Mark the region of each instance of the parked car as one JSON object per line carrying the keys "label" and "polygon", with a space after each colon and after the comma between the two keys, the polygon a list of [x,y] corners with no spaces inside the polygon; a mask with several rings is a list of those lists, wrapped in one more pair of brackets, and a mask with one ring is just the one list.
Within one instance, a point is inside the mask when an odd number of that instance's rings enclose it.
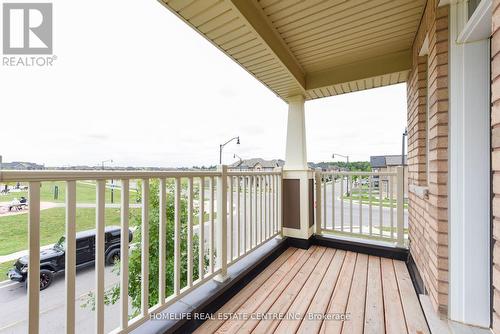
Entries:
{"label": "parked car", "polygon": [[[64,272],[65,266],[65,257],[66,241],[64,235],[52,248],[40,251],[40,290],[46,289],[52,282],[55,274]],[[94,263],[95,259],[95,242],[96,230],[89,230],[76,233],[76,269]],[[121,230],[119,226],[109,226],[105,228],[105,259],[107,264],[111,265],[120,259],[120,244]],[[23,256],[16,261],[13,268],[8,271],[8,277],[14,281],[23,282],[27,280],[28,262],[28,256]],[[129,242],[132,241],[133,235],[129,229]]]}

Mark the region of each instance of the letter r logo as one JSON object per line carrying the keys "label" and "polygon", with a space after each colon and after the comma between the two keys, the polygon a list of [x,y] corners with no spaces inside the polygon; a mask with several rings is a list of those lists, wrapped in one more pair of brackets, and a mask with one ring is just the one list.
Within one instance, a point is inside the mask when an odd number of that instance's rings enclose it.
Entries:
{"label": "letter r logo", "polygon": [[53,45],[52,24],[52,3],[3,3],[3,54],[52,54]]}

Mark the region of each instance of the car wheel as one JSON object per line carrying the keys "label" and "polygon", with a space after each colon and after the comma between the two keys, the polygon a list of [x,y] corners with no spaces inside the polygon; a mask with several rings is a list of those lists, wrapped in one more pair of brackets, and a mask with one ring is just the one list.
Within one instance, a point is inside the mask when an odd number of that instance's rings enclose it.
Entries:
{"label": "car wheel", "polygon": [[108,254],[106,261],[109,265],[113,265],[119,261],[120,259],[120,250],[118,249],[116,249],[112,251]]}
{"label": "car wheel", "polygon": [[53,279],[53,275],[52,271],[45,269],[41,269],[40,272],[40,290],[43,290],[47,288],[51,284]]}

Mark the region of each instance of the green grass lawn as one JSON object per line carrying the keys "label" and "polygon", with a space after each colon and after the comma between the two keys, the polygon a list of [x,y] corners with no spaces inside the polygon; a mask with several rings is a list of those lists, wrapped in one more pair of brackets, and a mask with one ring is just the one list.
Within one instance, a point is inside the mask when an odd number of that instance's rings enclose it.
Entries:
{"label": "green grass lawn", "polygon": [[[383,232],[391,232],[391,227],[389,226],[383,226],[382,229]],[[404,233],[407,234],[408,234],[408,228],[404,228]],[[395,234],[397,231],[397,227],[394,227],[393,230]],[[380,227],[375,227],[378,228]]]}
{"label": "green grass lawn", "polygon": [[12,268],[15,261],[6,261],[8,262],[0,263],[0,282],[8,279],[7,274],[8,270]]}
{"label": "green grass lawn", "polygon": [[[361,196],[355,191],[351,193],[351,196],[343,196],[344,201],[345,200],[349,200],[352,198],[353,202],[359,203],[360,197],[361,197],[362,204],[370,204],[370,197],[367,193],[362,193]],[[371,201],[373,206],[378,206],[380,202],[380,200],[378,196],[371,195]],[[391,207],[391,203],[389,199],[387,198],[382,198],[382,206],[385,207]],[[395,198],[392,203],[393,208],[396,208],[397,203]],[[408,204],[406,200],[405,200],[404,204],[404,208],[407,209],[408,208]]]}
{"label": "green grass lawn", "polygon": [[[41,201],[56,202],[64,202],[65,200],[66,183],[61,181],[62,182],[43,182],[40,190]],[[96,191],[95,182],[77,182],[77,202],[82,203],[95,203],[96,197]],[[0,202],[7,202],[11,201],[15,198],[19,199],[21,196],[28,197],[27,191],[20,192],[12,192],[6,195],[0,195]],[[121,190],[115,188],[113,192],[114,203],[120,203]],[[135,204],[137,197],[137,191],[130,189],[130,202]],[[111,203],[111,189],[106,188],[106,203]],[[55,186],[59,187],[58,194],[58,198],[54,199]]]}
{"label": "green grass lawn", "polygon": [[[4,255],[23,250],[28,249],[28,227],[27,220],[28,216],[25,214],[19,215],[0,217],[0,255]],[[41,211],[40,242],[41,246],[54,243],[65,233],[65,208],[54,208]],[[95,228],[95,208],[77,208],[77,227],[77,231],[87,230]],[[106,225],[120,225],[120,210],[113,208],[107,208],[105,214],[106,219],[105,221]],[[130,209],[131,213],[140,209]]]}

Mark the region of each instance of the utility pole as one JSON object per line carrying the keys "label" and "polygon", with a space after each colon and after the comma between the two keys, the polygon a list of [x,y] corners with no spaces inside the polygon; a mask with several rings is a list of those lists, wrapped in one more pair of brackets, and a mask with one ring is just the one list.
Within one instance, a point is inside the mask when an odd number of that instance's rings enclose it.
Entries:
{"label": "utility pole", "polygon": [[223,144],[220,144],[219,147],[219,164],[222,165],[222,151],[224,147],[225,146],[229,143],[233,141],[233,140],[237,140],[237,145],[241,144],[240,143],[240,137],[238,136],[232,138]]}
{"label": "utility pole", "polygon": [[[348,169],[349,167],[349,157],[348,155],[344,155],[336,153],[332,154],[332,159],[335,159],[335,156],[339,156],[345,158],[346,158],[348,168],[347,166]],[[348,181],[346,186],[347,194],[349,197],[349,183]]]}

